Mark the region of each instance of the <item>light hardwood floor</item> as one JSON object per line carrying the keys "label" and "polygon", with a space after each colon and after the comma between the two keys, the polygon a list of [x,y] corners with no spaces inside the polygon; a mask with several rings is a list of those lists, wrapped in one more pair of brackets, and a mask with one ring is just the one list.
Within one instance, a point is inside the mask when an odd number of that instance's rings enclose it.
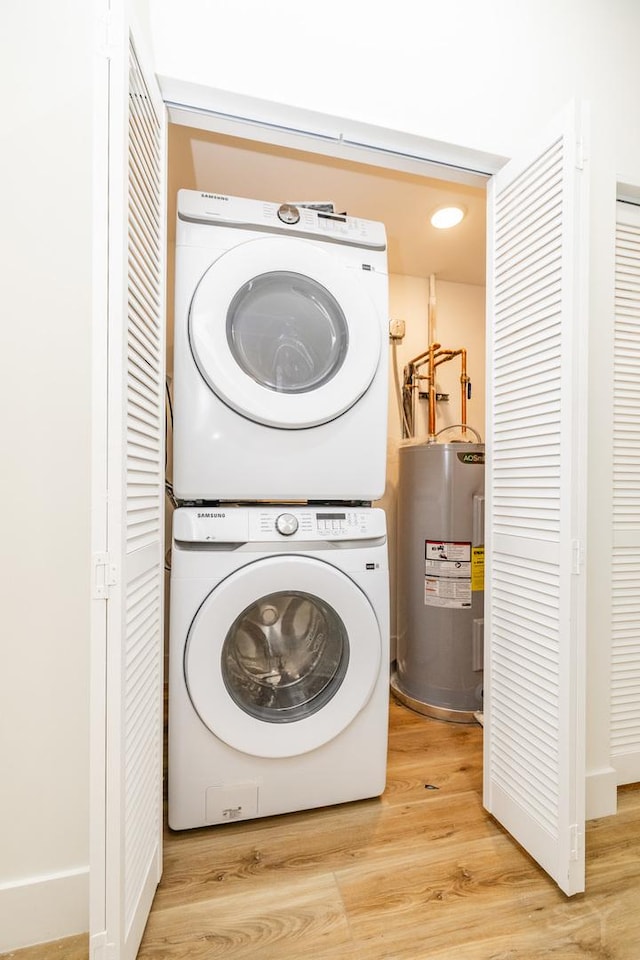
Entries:
{"label": "light hardwood floor", "polygon": [[[382,798],[233,825],[166,834],[164,874],[139,952],[139,960],[541,960],[640,960],[640,787],[620,790],[619,815],[587,824],[587,893],[568,900],[482,808],[482,728],[430,720],[392,702],[387,790]],[[82,960],[83,943],[76,938],[63,953],[59,944],[14,953],[15,960]]]}

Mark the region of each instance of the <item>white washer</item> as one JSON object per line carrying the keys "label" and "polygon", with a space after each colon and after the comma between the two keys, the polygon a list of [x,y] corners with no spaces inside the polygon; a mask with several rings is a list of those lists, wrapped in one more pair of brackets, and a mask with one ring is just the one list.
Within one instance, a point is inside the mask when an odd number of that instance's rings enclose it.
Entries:
{"label": "white washer", "polygon": [[386,236],[383,224],[294,206],[182,190],[178,192],[174,358],[174,493],[180,501],[374,500],[382,496],[385,484],[388,391],[388,290]]}
{"label": "white washer", "polygon": [[368,508],[253,507],[182,507],[174,513],[171,589],[169,708],[168,819],[173,830],[219,824],[379,796],[385,788],[387,755],[389,630],[388,573],[384,511]]}

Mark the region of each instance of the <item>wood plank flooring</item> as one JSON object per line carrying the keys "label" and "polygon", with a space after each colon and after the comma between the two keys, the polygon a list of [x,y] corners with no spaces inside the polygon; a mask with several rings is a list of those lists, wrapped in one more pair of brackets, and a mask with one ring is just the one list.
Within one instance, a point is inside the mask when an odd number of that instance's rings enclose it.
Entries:
{"label": "wood plank flooring", "polygon": [[40,960],[87,960],[89,953],[89,938],[87,933],[67,938],[27,948],[0,954],[1,960]]}
{"label": "wood plank flooring", "polygon": [[[267,819],[178,833],[166,832],[164,871],[137,960],[544,960],[640,960],[640,788],[623,788],[619,794],[619,814],[587,825],[587,893],[568,900],[482,808],[482,728],[427,719],[394,702],[391,707],[388,783],[382,798]],[[83,960],[75,937],[67,953],[58,951],[61,943],[13,953],[14,960]]]}
{"label": "wood plank flooring", "polygon": [[431,721],[394,702],[391,709],[388,785],[382,798],[280,817],[166,836],[165,872],[141,946],[139,960],[452,960],[640,960],[640,789],[622,790],[619,816],[590,823],[587,831],[588,893],[568,900],[482,808],[482,728]]}

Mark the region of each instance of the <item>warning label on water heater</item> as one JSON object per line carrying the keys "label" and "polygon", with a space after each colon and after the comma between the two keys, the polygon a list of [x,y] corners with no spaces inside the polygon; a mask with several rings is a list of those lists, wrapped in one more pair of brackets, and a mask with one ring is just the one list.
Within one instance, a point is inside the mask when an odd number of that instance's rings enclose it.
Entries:
{"label": "warning label on water heater", "polygon": [[425,588],[424,601],[425,605],[454,608],[471,608],[472,597],[471,580],[471,568],[472,550],[470,542],[447,542],[426,540],[425,545]]}
{"label": "warning label on water heater", "polygon": [[472,554],[472,591],[484,592],[484,546],[473,547]]}

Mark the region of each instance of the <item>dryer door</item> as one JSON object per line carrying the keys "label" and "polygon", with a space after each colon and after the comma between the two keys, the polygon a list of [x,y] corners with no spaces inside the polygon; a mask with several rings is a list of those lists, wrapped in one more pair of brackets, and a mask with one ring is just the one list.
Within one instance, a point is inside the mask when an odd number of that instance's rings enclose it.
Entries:
{"label": "dryer door", "polygon": [[185,650],[184,673],[192,704],[205,725],[232,748],[252,755],[273,758],[299,755],[327,743],[345,729],[368,702],[381,668],[381,635],[377,619],[368,598],[350,578],[325,561],[296,556],[278,556],[252,562],[229,576],[208,595],[191,624]]}
{"label": "dryer door", "polygon": [[189,310],[189,338],[193,356],[204,381],[221,399],[243,416],[269,426],[290,429],[312,427],[336,418],[358,401],[370,384],[378,367],[381,350],[381,318],[365,286],[362,271],[344,266],[338,258],[310,242],[294,238],[269,238],[246,241],[220,256],[205,273],[197,287]]}

